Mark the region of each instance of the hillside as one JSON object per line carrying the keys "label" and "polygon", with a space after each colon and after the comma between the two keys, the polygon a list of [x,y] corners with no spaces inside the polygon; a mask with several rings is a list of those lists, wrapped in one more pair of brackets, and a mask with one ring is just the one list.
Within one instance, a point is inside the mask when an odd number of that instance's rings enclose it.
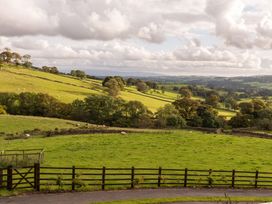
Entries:
{"label": "hillside", "polygon": [[0,115],[0,130],[1,132],[10,133],[14,133],[18,132],[18,133],[22,132],[26,130],[32,130],[37,128],[41,130],[53,130],[56,128],[74,128],[78,126],[78,125],[82,125],[82,127],[85,123],[80,122],[76,121],[66,120],[54,118],[39,117],[31,116],[24,116],[4,115]]}
{"label": "hillside", "polygon": [[[77,78],[72,77],[68,75],[58,75],[40,71],[33,69],[27,69],[23,67],[11,65],[5,65],[0,71],[0,92],[13,92],[18,93],[25,92],[46,93],[58,99],[63,102],[67,103],[71,102],[76,99],[82,99],[86,97],[90,94],[106,94],[105,89],[101,84],[100,80],[85,79],[81,80]],[[150,91],[147,93],[143,93],[139,92],[133,87],[126,87],[124,91],[121,92],[120,97],[127,101],[134,100],[140,101],[152,111],[155,112],[159,108],[164,106],[165,104],[173,102],[177,97],[176,93],[165,91],[165,93]],[[222,110],[219,109],[219,114],[228,117],[228,118],[236,114],[230,111]]]}

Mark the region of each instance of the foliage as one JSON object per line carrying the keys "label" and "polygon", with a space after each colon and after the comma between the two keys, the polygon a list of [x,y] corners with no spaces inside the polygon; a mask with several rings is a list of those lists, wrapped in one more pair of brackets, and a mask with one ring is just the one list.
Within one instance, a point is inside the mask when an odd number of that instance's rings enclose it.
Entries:
{"label": "foliage", "polygon": [[86,77],[86,73],[85,72],[81,70],[75,69],[76,70],[71,70],[70,74],[73,76],[77,77],[81,79],[82,79]]}
{"label": "foliage", "polygon": [[108,88],[108,92],[110,96],[117,97],[115,96],[119,95],[120,92],[122,87],[120,87],[120,85],[117,79],[113,78],[109,80],[103,85]]}
{"label": "foliage", "polygon": [[18,94],[8,93],[0,93],[0,104],[4,105],[6,107],[6,111],[11,114],[20,115],[46,116],[47,117],[61,117],[65,118],[66,116],[66,110],[67,105],[46,94],[38,93],[38,94],[26,92]]}
{"label": "foliage", "polygon": [[144,93],[148,91],[149,89],[149,88],[145,82],[143,81],[139,81],[136,83],[136,87],[139,92],[143,92]]}
{"label": "foliage", "polygon": [[194,117],[196,113],[196,110],[200,103],[201,102],[188,98],[181,98],[183,99],[179,99],[173,102],[173,104],[175,107],[179,112],[182,118],[186,119],[190,119]]}
{"label": "foliage", "polygon": [[179,89],[179,93],[183,96],[188,98],[192,97],[192,93],[190,89],[186,87],[182,87]]}
{"label": "foliage", "polygon": [[7,114],[4,106],[0,105],[0,115]]}
{"label": "foliage", "polygon": [[125,80],[121,77],[119,76],[108,76],[102,81],[102,85],[107,87],[107,83],[114,80],[116,83],[117,81],[118,87],[119,85],[120,90],[124,90],[124,88],[126,84]]}
{"label": "foliage", "polygon": [[58,68],[56,67],[43,66],[42,69],[42,71],[55,74],[58,74],[59,72]]}
{"label": "foliage", "polygon": [[260,99],[254,99],[251,101],[247,102],[243,102],[239,104],[240,112],[240,114],[238,114],[229,121],[229,124],[234,128],[242,128],[251,127],[255,126],[263,130],[268,130],[272,129],[272,109]]}
{"label": "foliage", "polygon": [[213,107],[217,107],[219,102],[219,98],[220,99],[218,95],[216,94],[211,94],[206,98],[205,102],[207,102],[205,103]]}
{"label": "foliage", "polygon": [[224,119],[220,117],[218,117],[218,112],[214,111],[212,107],[204,103],[185,97],[184,98],[176,100],[173,104],[178,111],[182,118],[184,118],[189,126],[197,127],[201,127],[214,128],[223,127],[225,124]]}
{"label": "foliage", "polygon": [[178,128],[185,127],[186,125],[186,121],[180,115],[178,111],[175,107],[175,106],[171,104],[167,104],[162,108],[159,109],[156,114],[156,126],[160,128],[164,128],[168,127],[173,128]]}
{"label": "foliage", "polygon": [[31,67],[32,65],[31,60],[30,62],[31,56],[29,55],[25,55],[21,56],[19,53],[15,52],[14,52],[10,49],[9,48],[5,48],[0,54],[0,62],[3,63],[3,62],[7,63],[11,63],[17,65],[21,65],[27,67]]}

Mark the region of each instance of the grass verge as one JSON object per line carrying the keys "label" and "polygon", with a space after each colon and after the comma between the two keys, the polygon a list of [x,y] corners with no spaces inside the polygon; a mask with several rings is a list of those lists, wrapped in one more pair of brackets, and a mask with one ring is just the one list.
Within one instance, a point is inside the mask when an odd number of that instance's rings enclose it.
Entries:
{"label": "grass verge", "polygon": [[175,198],[164,198],[148,199],[128,200],[122,200],[106,202],[97,202],[94,204],[155,204],[166,203],[185,202],[225,202],[229,203],[234,202],[265,202],[272,201],[272,197],[177,197]]}

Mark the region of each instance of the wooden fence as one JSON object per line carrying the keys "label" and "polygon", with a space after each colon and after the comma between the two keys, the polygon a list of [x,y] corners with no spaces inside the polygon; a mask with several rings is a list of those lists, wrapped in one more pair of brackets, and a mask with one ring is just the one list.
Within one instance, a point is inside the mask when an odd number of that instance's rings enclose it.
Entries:
{"label": "wooden fence", "polygon": [[111,189],[115,187],[122,188],[144,188],[167,187],[213,187],[236,188],[272,188],[272,172],[247,171],[231,170],[205,170],[181,169],[151,168],[138,168],[134,167],[128,168],[108,168],[104,167],[100,168],[82,168],[73,166],[71,167],[49,167],[41,166],[38,163],[34,165],[22,168],[17,168],[10,166],[7,168],[0,169],[0,189],[4,188],[8,190],[21,189],[33,189],[37,191],[49,189],[78,190],[82,188],[88,188],[98,190]]}

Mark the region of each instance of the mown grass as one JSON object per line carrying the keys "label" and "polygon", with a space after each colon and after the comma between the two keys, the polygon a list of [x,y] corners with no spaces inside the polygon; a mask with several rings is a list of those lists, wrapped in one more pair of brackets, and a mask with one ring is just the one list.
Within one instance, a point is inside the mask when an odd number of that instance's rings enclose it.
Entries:
{"label": "mown grass", "polygon": [[251,196],[247,197],[208,197],[198,196],[200,197],[186,197],[166,198],[155,198],[151,199],[125,200],[121,200],[105,202],[90,202],[90,204],[158,204],[167,203],[186,202],[224,202],[228,203],[237,202],[265,202],[272,201],[272,197],[255,197]]}
{"label": "mown grass", "polygon": [[75,128],[78,124],[83,125],[85,124],[83,123],[74,121],[52,118],[25,116],[2,115],[0,115],[0,116],[0,132],[11,133],[22,132],[25,130],[32,130],[36,128],[40,129],[41,130],[53,130],[56,128]]}
{"label": "mown grass", "polygon": [[65,136],[38,138],[34,138],[8,141],[0,137],[0,146],[5,149],[38,148],[45,148],[45,163],[42,165],[57,166],[71,166],[73,165],[85,167],[129,167],[133,166],[138,167],[151,167],[178,168],[205,169],[222,169],[231,170],[233,169],[271,171],[272,162],[271,158],[272,150],[272,140],[256,138],[237,137],[224,135],[206,134],[201,132],[180,130],[166,133],[131,133],[126,135],[116,134],[105,134],[83,135]]}

